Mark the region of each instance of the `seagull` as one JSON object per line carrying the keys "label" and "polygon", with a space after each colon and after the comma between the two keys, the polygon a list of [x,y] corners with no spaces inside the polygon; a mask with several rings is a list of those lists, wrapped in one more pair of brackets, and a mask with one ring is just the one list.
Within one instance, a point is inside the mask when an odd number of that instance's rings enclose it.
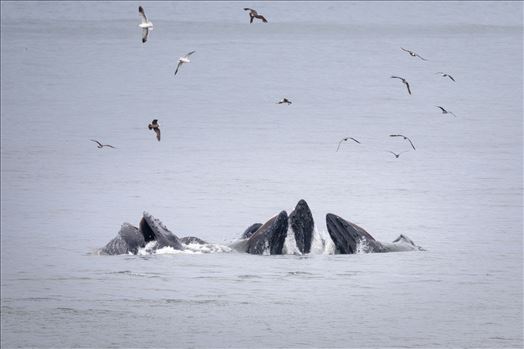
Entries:
{"label": "seagull", "polygon": [[281,99],[278,103],[277,101],[277,104],[281,104],[286,103],[289,105],[293,103],[292,102],[286,98]]}
{"label": "seagull", "polygon": [[268,22],[264,16],[260,15],[258,15],[257,11],[254,10],[250,8],[244,8],[245,11],[250,11],[249,13],[250,19],[250,23],[253,23],[254,18],[260,19],[265,23],[267,23]]}
{"label": "seagull", "polygon": [[394,155],[396,157],[394,158],[399,158],[399,156],[403,153],[405,153],[409,151],[405,151],[398,153],[398,154],[391,151],[387,151],[390,153]]}
{"label": "seagull", "polygon": [[191,51],[184,56],[179,58],[177,67],[175,71],[174,75],[176,75],[178,71],[180,66],[185,63],[190,63],[190,59],[189,58],[192,54],[196,52],[197,51]]}
{"label": "seagull", "polygon": [[406,86],[409,94],[411,95],[410,87],[409,84],[404,78],[396,76],[391,76],[391,78],[395,78],[403,80],[402,81]]}
{"label": "seagull", "polygon": [[413,149],[416,150],[415,147],[412,142],[409,138],[403,135],[397,134],[399,135],[390,135],[390,137],[402,137],[405,139],[403,140],[408,140],[410,143]]}
{"label": "seagull", "polygon": [[449,77],[454,83],[455,81],[455,79],[450,75],[442,72],[438,72],[435,74],[439,74],[443,77]]}
{"label": "seagull", "polygon": [[359,141],[352,137],[347,137],[342,139],[341,139],[338,144],[337,151],[336,149],[337,153],[339,149],[342,142],[347,141],[350,139],[354,141],[359,144],[362,144]]}
{"label": "seagull", "polygon": [[158,141],[160,141],[160,137],[161,135],[159,127],[158,120],[156,119],[154,119],[151,124],[148,125],[148,127],[151,131],[152,128],[156,134],[156,137]]}
{"label": "seagull", "polygon": [[153,23],[148,20],[142,7],[143,6],[139,6],[139,14],[141,18],[141,22],[138,26],[143,29],[142,30],[142,43],[144,43],[147,41],[149,30],[153,30]]}
{"label": "seagull", "polygon": [[108,144],[103,144],[96,140],[92,139],[91,140],[91,141],[95,142],[99,145],[97,145],[98,148],[102,148],[106,146],[112,148],[117,148],[113,146]]}
{"label": "seagull", "polygon": [[448,111],[442,107],[440,106],[435,106],[438,108],[442,110],[442,114],[450,114],[456,117],[456,116],[453,112],[449,111]]}
{"label": "seagull", "polygon": [[426,59],[425,59],[416,53],[412,51],[408,50],[405,49],[401,47],[402,50],[409,53],[412,57],[418,57],[423,60],[426,61],[428,60]]}

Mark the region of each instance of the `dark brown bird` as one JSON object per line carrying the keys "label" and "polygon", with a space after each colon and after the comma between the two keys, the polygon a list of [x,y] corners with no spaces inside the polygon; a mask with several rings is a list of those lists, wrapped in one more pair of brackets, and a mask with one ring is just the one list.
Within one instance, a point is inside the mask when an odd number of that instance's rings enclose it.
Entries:
{"label": "dark brown bird", "polygon": [[103,144],[100,142],[96,140],[92,139],[91,140],[91,141],[95,142],[99,145],[96,146],[99,148],[107,147],[114,148],[116,149],[117,148],[113,146],[108,144]]}
{"label": "dark brown bird", "polygon": [[359,141],[352,137],[348,137],[341,139],[338,144],[336,152],[337,150],[337,153],[340,147],[342,142],[347,141],[350,139],[359,144],[362,144]]}
{"label": "dark brown bird", "polygon": [[454,83],[455,81],[455,79],[450,75],[442,72],[438,72],[435,74],[439,74],[443,77],[449,77]]}
{"label": "dark brown bird", "polygon": [[277,101],[277,104],[281,104],[285,103],[289,105],[293,103],[292,102],[286,98],[281,99],[278,103]]}
{"label": "dark brown bird", "polygon": [[161,134],[159,126],[158,121],[157,119],[154,119],[151,124],[148,125],[148,127],[151,131],[152,128],[156,134],[156,137],[159,142],[160,140]]}
{"label": "dark brown bird", "polygon": [[409,53],[412,57],[417,57],[425,61],[427,61],[427,59],[425,59],[416,53],[412,51],[408,50],[405,49],[401,47],[402,50]]}
{"label": "dark brown bird", "polygon": [[386,151],[394,155],[396,157],[394,158],[399,158],[399,156],[403,153],[405,153],[409,151],[405,151],[398,153],[398,154],[391,151]]}
{"label": "dark brown bird", "polygon": [[447,110],[440,106],[435,106],[440,109],[441,109],[443,115],[444,114],[450,114],[454,116],[455,118],[456,116],[453,112],[449,111],[447,111]]}
{"label": "dark brown bird", "polygon": [[250,19],[250,23],[254,23],[253,22],[255,18],[260,19],[265,23],[267,23],[268,22],[264,16],[258,14],[256,10],[249,8],[244,8],[245,11],[250,11],[249,13]]}
{"label": "dark brown bird", "polygon": [[396,76],[391,76],[391,78],[394,78],[402,80],[402,81],[405,85],[407,89],[409,94],[411,95],[411,92],[409,84],[404,78]]}
{"label": "dark brown bird", "polygon": [[399,135],[401,134],[397,135],[390,135],[390,137],[402,137],[405,139],[403,140],[408,140],[410,143],[413,149],[416,150],[414,144],[413,146],[413,142],[407,137],[403,135]]}

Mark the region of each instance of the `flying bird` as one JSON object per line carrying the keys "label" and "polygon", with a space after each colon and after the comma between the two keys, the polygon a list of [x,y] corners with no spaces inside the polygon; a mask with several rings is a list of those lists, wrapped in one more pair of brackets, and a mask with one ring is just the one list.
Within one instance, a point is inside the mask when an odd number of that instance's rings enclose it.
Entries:
{"label": "flying bird", "polygon": [[453,112],[449,111],[446,110],[446,109],[441,106],[436,106],[437,108],[441,109],[443,115],[444,114],[450,114],[454,116],[455,118],[456,116]]}
{"label": "flying bird", "polygon": [[423,60],[426,61],[428,60],[422,57],[416,53],[412,51],[408,50],[405,49],[401,47],[402,50],[409,53],[412,57],[418,57]]}
{"label": "flying bird", "polygon": [[92,139],[91,140],[91,141],[95,142],[99,145],[97,145],[98,148],[102,148],[108,146],[106,147],[115,148],[115,149],[117,148],[113,146],[108,144],[103,144],[100,142],[96,140]]}
{"label": "flying bird", "polygon": [[411,92],[409,84],[404,78],[396,76],[391,76],[391,78],[394,78],[402,80],[402,81],[405,85],[407,89],[409,94],[411,95]]}
{"label": "flying bird", "polygon": [[404,140],[408,140],[410,143],[413,149],[416,150],[415,147],[412,142],[409,138],[403,135],[397,134],[399,135],[390,135],[390,137],[403,137]]}
{"label": "flying bird", "polygon": [[278,103],[277,101],[277,104],[281,104],[286,103],[289,105],[293,103],[292,102],[286,98],[281,99]]}
{"label": "flying bird", "polygon": [[190,63],[190,59],[189,58],[192,54],[196,52],[197,51],[191,51],[184,56],[179,58],[177,67],[175,71],[174,75],[176,75],[181,65],[185,63]]}
{"label": "flying bird", "polygon": [[245,11],[250,11],[249,13],[250,19],[250,23],[254,23],[253,22],[255,18],[260,19],[265,23],[267,23],[268,22],[264,16],[258,14],[257,11],[254,10],[250,8],[244,8]]}
{"label": "flying bird", "polygon": [[394,158],[399,158],[400,155],[407,152],[409,151],[405,151],[398,153],[398,154],[391,151],[386,151],[394,155],[396,157]]}
{"label": "flying bird", "polygon": [[138,26],[143,29],[142,30],[142,43],[145,43],[147,40],[149,32],[149,30],[153,30],[153,23],[148,20],[142,7],[143,6],[139,6],[139,14],[141,18],[141,22]]}
{"label": "flying bird", "polygon": [[359,141],[352,137],[348,137],[341,139],[338,144],[337,151],[336,149],[337,153],[340,147],[342,142],[347,141],[350,139],[354,141],[359,144],[362,144]]}
{"label": "flying bird", "polygon": [[156,137],[159,142],[160,140],[161,135],[159,126],[158,121],[157,119],[154,119],[151,124],[148,125],[149,130],[153,129],[156,134]]}
{"label": "flying bird", "polygon": [[435,74],[439,74],[443,77],[449,77],[454,83],[455,81],[455,79],[450,75],[442,72],[438,72]]}

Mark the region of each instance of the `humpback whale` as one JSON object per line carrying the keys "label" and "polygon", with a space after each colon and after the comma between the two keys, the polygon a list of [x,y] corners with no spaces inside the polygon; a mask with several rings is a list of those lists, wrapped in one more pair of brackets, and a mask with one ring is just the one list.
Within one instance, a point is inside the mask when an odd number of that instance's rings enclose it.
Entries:
{"label": "humpback whale", "polygon": [[282,211],[278,214],[270,219],[254,232],[248,240],[246,253],[255,254],[264,254],[265,251],[269,251],[269,254],[273,255],[278,254],[282,254],[282,251],[287,234],[288,222],[288,216],[286,211]]}
{"label": "humpback whale", "polygon": [[357,225],[329,212],[326,216],[326,221],[328,232],[336,247],[336,253],[343,254],[354,254],[360,251],[368,253],[374,253],[393,252],[406,251],[423,250],[422,248],[414,244],[412,240],[403,235],[401,235],[391,243],[384,243],[376,240],[365,230]]}
{"label": "humpback whale", "polygon": [[[290,252],[285,240],[290,232],[288,244],[296,243],[297,249],[303,254],[311,253],[314,230],[314,220],[310,209],[305,200],[300,200],[288,217],[287,211],[282,211],[271,218],[263,224],[256,223],[247,228],[239,239],[227,246],[214,245],[194,236],[179,238],[158,220],[145,211],[138,227],[125,222],[116,236],[99,250],[99,254],[113,255],[124,254],[137,254],[141,248],[147,247],[155,251],[164,247],[170,247],[176,250],[191,252],[196,250],[200,252],[229,252],[233,249],[242,252],[261,255],[266,254],[274,255],[297,252],[293,247]],[[364,229],[357,225],[336,215],[329,213],[325,216],[328,232],[335,246],[335,253],[342,254],[369,253],[380,253],[384,252],[424,250],[406,236],[401,235],[391,243],[387,243],[378,241]],[[151,241],[155,244],[148,245]]]}
{"label": "humpback whale", "polygon": [[289,224],[291,228],[294,233],[296,244],[298,248],[302,254],[310,253],[311,249],[312,238],[314,230],[314,223],[311,211],[305,200],[301,199],[297,204],[293,212],[289,216]]}
{"label": "humpback whale", "polygon": [[184,248],[179,238],[165,227],[160,221],[148,213],[144,212],[138,228],[128,223],[123,224],[117,236],[113,239],[104,247],[100,250],[100,254],[112,255],[125,254],[131,253],[136,254],[139,248],[143,248],[148,243],[152,241],[156,241],[154,249],[159,249],[165,247],[171,247],[177,250],[183,250]]}

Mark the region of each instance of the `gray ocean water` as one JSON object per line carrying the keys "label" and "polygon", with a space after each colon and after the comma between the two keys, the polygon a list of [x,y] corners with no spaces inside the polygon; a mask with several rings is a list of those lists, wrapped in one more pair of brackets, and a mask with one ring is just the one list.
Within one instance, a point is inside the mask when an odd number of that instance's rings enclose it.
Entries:
{"label": "gray ocean water", "polygon": [[[1,2],[1,347],[285,347],[522,348],[523,337],[523,2],[10,2]],[[227,246],[254,222],[263,222],[284,208],[289,213],[299,199],[306,199],[313,212],[317,232],[326,237],[325,214],[334,213],[361,225],[378,240],[391,241],[402,232],[424,248],[425,252],[342,255],[315,253],[307,255],[257,256],[240,253],[174,253],[113,256],[99,256],[94,252],[114,237],[124,221],[137,225],[144,210],[150,212],[178,236],[192,235]],[[137,8],[141,3],[155,28],[142,45]],[[386,151],[409,151],[408,142],[387,136],[398,133],[409,135],[417,148],[396,158]],[[270,21],[251,23],[243,7],[253,7]],[[159,143],[147,126],[153,118],[159,119],[163,137]],[[174,77],[177,58],[194,49],[195,53]],[[409,96],[403,84],[390,75],[406,77],[413,93]],[[352,135],[362,143],[347,142],[336,152],[339,140]],[[98,149],[92,138],[118,147]],[[428,61],[412,57],[399,47],[415,51]],[[440,114],[437,104],[455,113],[456,117]],[[285,96],[294,102],[291,106],[274,104]],[[434,73],[451,73],[456,82]]]}

